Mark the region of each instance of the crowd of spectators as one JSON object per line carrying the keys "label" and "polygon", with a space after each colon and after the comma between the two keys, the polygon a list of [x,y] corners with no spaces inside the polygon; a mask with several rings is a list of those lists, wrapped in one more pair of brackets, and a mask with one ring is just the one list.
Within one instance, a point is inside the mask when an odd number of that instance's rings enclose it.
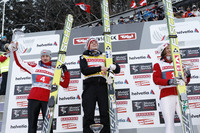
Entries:
{"label": "crowd of spectators", "polygon": [[[121,16],[116,24],[116,22],[111,22],[111,25],[119,24],[123,24],[134,23],[143,22],[156,21],[165,19],[165,14],[163,6],[158,6],[158,2],[157,1],[151,9],[148,8],[144,10],[141,10],[137,12],[130,16],[124,17]],[[191,7],[189,6],[177,6],[179,7],[173,6],[173,11],[175,19],[176,18],[181,18],[196,17],[200,17],[200,7],[196,5],[198,5],[198,3],[196,4],[194,3]],[[97,27],[102,25],[102,22],[98,22],[98,23],[91,25],[93,24],[89,25],[93,27],[95,26]]]}
{"label": "crowd of spectators", "polygon": [[[123,24],[132,23],[141,22],[156,21],[165,19],[165,15],[164,11],[163,6],[158,6],[158,3],[155,3],[154,7],[150,8],[152,9],[147,8],[147,9],[142,11],[138,11],[138,12],[131,16],[125,17],[120,17],[118,21],[118,24]],[[183,6],[180,6],[177,8],[178,7],[173,6],[173,11],[175,19],[176,18],[181,18],[196,17],[200,17],[200,8],[198,7],[195,4],[191,6],[193,7],[186,7],[185,11]]]}

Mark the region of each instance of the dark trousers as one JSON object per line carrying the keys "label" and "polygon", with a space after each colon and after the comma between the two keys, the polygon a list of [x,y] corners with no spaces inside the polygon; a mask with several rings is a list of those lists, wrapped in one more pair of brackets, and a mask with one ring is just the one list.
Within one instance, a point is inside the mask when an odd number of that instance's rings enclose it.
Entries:
{"label": "dark trousers", "polygon": [[96,104],[96,100],[97,102],[99,107],[100,117],[100,123],[104,125],[103,130],[102,128],[101,133],[110,133],[109,113],[108,110],[108,101],[107,84],[105,83],[91,83],[89,84],[84,84],[83,87],[82,102],[83,110],[84,114],[83,121],[83,133],[93,133],[89,126],[92,124],[94,124],[94,116]]}
{"label": "dark trousers", "polygon": [[[47,107],[48,102],[35,100],[31,99],[29,99],[28,102],[28,133],[36,133],[37,129],[37,123],[40,110],[41,109],[42,111],[43,119],[43,121],[46,113]],[[53,133],[53,132],[52,128],[53,129],[51,125],[51,133]]]}
{"label": "dark trousers", "polygon": [[8,72],[3,72],[2,75],[2,80],[1,84],[0,95],[5,95],[6,91],[7,79]]}

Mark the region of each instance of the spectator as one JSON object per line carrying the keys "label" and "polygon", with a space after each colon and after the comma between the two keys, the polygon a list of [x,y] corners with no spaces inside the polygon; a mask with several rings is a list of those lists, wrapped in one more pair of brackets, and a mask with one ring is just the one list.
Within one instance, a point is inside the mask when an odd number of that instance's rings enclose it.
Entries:
{"label": "spectator", "polygon": [[163,20],[164,16],[164,13],[163,8],[162,8],[158,6],[158,2],[157,1],[154,5],[154,7],[152,7],[152,12],[153,14],[158,16],[158,20]]}
{"label": "spectator", "polygon": [[185,18],[190,16],[191,15],[192,15],[190,7],[187,7],[187,11],[185,13]]}
{"label": "spectator", "polygon": [[200,16],[200,13],[197,9],[196,5],[193,5],[192,8],[192,12],[196,17]]}
{"label": "spectator", "polygon": [[5,52],[4,47],[5,44],[8,43],[9,43],[6,36],[2,36],[1,38],[0,45],[0,50]]}
{"label": "spectator", "polygon": [[103,25],[101,21],[99,21],[96,26],[97,27],[98,27]]}
{"label": "spectator", "polygon": [[2,50],[7,53],[2,54],[0,57],[0,65],[2,77],[1,89],[0,90],[0,95],[5,95],[6,92],[7,78],[9,66],[10,56],[10,52],[8,48],[9,44],[8,43],[2,46],[3,47],[4,47]]}
{"label": "spectator", "polygon": [[118,24],[124,24],[125,22],[123,17],[121,16],[119,20],[118,19]]}

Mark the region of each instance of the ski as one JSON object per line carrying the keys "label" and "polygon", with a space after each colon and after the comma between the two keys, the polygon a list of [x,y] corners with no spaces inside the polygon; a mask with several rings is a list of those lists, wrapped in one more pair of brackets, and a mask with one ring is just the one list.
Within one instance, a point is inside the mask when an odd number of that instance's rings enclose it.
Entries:
{"label": "ski", "polygon": [[[108,89],[109,112],[110,120],[110,132],[113,133],[119,133],[118,125],[117,112],[116,99],[114,85],[114,79],[112,75],[113,75],[111,71],[108,71],[107,79]],[[111,63],[112,64],[113,64],[112,51],[111,39],[110,32],[110,26],[109,13],[108,0],[103,0],[102,3],[102,13],[103,25],[104,39],[104,43],[106,58],[106,67],[109,67]]]}
{"label": "ski", "polygon": [[50,133],[52,123],[54,115],[54,110],[57,98],[59,85],[60,83],[61,74],[61,70],[60,66],[65,63],[66,50],[67,50],[71,30],[73,21],[73,16],[69,14],[66,18],[64,29],[64,31],[62,41],[58,55],[58,57],[55,70],[52,84],[51,91],[48,103],[48,105],[45,117],[43,124],[42,133]]}
{"label": "ski", "polygon": [[[165,6],[165,10],[167,22],[167,25],[169,36],[170,45],[172,58],[174,67],[175,77],[180,77],[180,74],[183,78],[184,76],[183,69],[181,60],[180,51],[178,46],[178,42],[177,37],[175,30],[174,16],[173,13],[172,4],[171,0],[163,0],[163,2]],[[179,97],[179,100],[182,117],[183,118],[179,118],[182,119],[182,129],[183,133],[194,133],[191,119],[189,107],[189,103],[188,101],[186,87],[185,82],[182,83],[184,84],[178,85],[177,84],[177,89]]]}

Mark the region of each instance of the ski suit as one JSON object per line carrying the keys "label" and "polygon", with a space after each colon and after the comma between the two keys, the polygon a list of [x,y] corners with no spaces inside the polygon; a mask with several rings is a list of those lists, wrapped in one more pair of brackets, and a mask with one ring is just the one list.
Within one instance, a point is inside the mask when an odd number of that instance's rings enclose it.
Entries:
{"label": "ski suit", "polygon": [[[181,114],[179,102],[178,97],[177,89],[176,85],[169,85],[169,79],[173,79],[174,77],[174,71],[173,62],[166,59],[166,57],[162,57],[160,61],[158,63],[154,64],[153,71],[153,80],[156,85],[159,85],[160,91],[160,106],[165,122],[165,127],[166,125],[165,132],[166,133],[174,133],[174,120],[175,110],[181,120]],[[190,79],[190,77],[187,77],[187,83],[189,83]]]}
{"label": "ski suit", "polygon": [[[100,51],[100,55],[96,56],[92,55],[89,50],[87,50],[82,53],[84,54],[80,56],[80,67],[81,71],[84,76],[83,84],[82,103],[84,113],[83,122],[83,133],[93,133],[89,126],[94,123],[94,116],[96,104],[96,102],[98,103],[100,115],[100,123],[104,125],[103,130],[102,128],[101,133],[110,133],[109,115],[108,106],[108,96],[106,78],[106,74],[105,76],[101,70],[101,66],[105,66],[105,56]],[[112,72],[116,73],[120,73],[120,69],[119,65],[115,64],[117,68]]]}
{"label": "ski suit", "polygon": [[[51,62],[47,63],[43,63],[41,60],[35,67],[33,67],[22,61],[21,59],[18,52],[16,51],[13,52],[16,63],[19,67],[27,72],[32,75],[32,85],[31,90],[28,97],[28,125],[29,125],[28,129],[28,133],[36,133],[37,129],[37,126],[38,116],[41,108],[43,117],[43,120],[46,113],[47,106],[49,98],[51,88],[51,84],[53,80],[54,72],[54,68],[51,66]],[[60,85],[65,88],[67,88],[69,83],[69,73],[70,72],[66,71],[61,79]]]}

